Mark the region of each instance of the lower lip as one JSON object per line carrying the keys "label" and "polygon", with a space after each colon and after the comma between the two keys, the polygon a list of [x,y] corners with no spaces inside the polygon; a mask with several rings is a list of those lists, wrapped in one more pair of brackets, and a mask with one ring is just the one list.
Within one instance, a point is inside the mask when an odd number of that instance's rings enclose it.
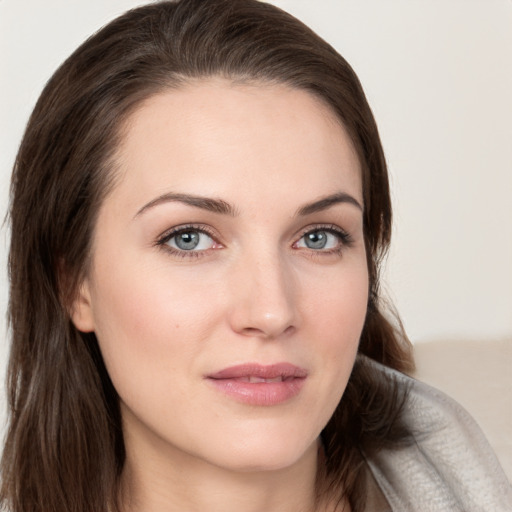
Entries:
{"label": "lower lip", "polygon": [[305,378],[294,378],[280,382],[262,382],[254,383],[244,382],[234,379],[216,379],[208,378],[209,382],[219,390],[230,397],[240,402],[252,405],[263,406],[271,406],[283,403],[298,395],[305,381]]}

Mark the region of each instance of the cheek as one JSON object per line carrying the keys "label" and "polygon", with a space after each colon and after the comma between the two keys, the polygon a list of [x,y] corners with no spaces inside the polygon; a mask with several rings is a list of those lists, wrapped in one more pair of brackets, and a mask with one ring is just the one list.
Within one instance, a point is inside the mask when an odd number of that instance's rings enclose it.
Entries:
{"label": "cheek", "polygon": [[211,330],[216,306],[200,282],[180,279],[158,266],[128,265],[117,259],[117,265],[105,266],[96,273],[93,295],[95,330],[107,369],[116,387],[122,388],[128,377],[132,383],[152,375],[168,376],[190,371],[195,356]]}
{"label": "cheek", "polygon": [[312,291],[305,305],[307,315],[316,326],[316,328],[321,330],[329,340],[343,340],[350,341],[359,338],[367,311],[368,295],[368,272],[365,264],[359,262],[358,264],[344,267],[324,278],[318,278],[309,286]]}
{"label": "cheek", "polygon": [[317,357],[321,357],[322,361],[320,365],[324,369],[322,377],[325,388],[331,388],[334,406],[343,393],[354,363],[364,322],[366,317],[368,297],[368,272],[365,264],[350,267],[347,271],[341,269],[339,273],[332,275],[328,281],[323,281],[330,283],[329,288],[318,287],[307,304],[310,330],[310,336],[316,340],[317,345],[313,352]]}

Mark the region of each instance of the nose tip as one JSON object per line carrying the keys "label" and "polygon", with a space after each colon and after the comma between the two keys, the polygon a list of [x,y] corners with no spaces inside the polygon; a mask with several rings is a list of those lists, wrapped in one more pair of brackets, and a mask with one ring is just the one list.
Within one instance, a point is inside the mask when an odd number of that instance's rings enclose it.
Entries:
{"label": "nose tip", "polygon": [[273,339],[292,334],[297,328],[296,298],[293,280],[282,264],[277,264],[275,260],[266,266],[261,262],[251,267],[247,267],[238,273],[234,285],[237,289],[231,316],[231,325],[234,331],[245,336]]}

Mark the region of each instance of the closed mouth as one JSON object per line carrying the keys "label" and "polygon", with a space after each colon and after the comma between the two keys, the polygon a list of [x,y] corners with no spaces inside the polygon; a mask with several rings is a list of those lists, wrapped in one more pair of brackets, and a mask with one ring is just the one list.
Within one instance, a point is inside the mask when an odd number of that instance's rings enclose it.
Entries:
{"label": "closed mouth", "polygon": [[281,382],[298,378],[305,378],[308,374],[306,370],[290,363],[279,363],[268,365],[264,365],[257,363],[246,363],[223,369],[207,376],[207,378],[218,380],[226,379],[252,383],[277,382]]}
{"label": "closed mouth", "polygon": [[227,368],[209,375],[205,378],[214,385],[214,387],[225,395],[237,401],[254,406],[274,406],[286,402],[299,394],[308,375],[306,370],[289,363],[280,363],[268,365],[263,365],[256,363],[248,363]]}

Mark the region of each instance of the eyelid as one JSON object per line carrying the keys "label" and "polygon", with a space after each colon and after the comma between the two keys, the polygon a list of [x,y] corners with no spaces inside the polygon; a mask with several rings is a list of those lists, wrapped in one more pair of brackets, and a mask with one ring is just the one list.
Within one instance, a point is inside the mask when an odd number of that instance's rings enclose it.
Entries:
{"label": "eyelid", "polygon": [[212,229],[208,226],[201,224],[190,223],[176,226],[168,229],[158,236],[157,243],[164,243],[177,234],[188,231],[197,231],[209,235],[213,239],[217,238]]}

